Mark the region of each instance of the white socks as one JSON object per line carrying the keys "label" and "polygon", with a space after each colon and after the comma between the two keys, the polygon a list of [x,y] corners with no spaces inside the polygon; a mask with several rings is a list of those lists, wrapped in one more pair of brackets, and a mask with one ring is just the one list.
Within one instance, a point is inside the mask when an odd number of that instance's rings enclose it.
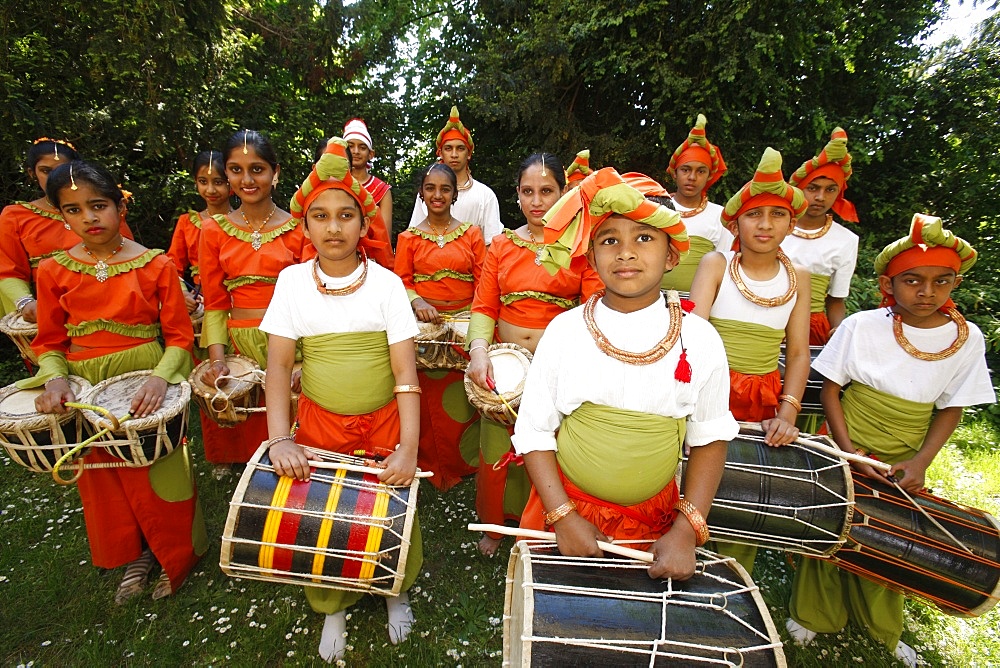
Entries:
{"label": "white socks", "polygon": [[913,648],[901,641],[899,641],[894,652],[895,657],[902,662],[909,668],[917,668],[918,665],[917,654]]}
{"label": "white socks", "polygon": [[407,638],[415,621],[406,591],[394,597],[386,597],[386,603],[388,615],[388,629],[390,640],[394,646],[402,642]]}
{"label": "white socks", "polygon": [[319,654],[324,661],[332,663],[344,656],[347,644],[346,621],[346,611],[344,610],[326,616],[319,647]]}
{"label": "white socks", "polygon": [[801,625],[794,620],[790,618],[786,622],[786,628],[795,643],[800,646],[805,646],[812,642],[817,633]]}

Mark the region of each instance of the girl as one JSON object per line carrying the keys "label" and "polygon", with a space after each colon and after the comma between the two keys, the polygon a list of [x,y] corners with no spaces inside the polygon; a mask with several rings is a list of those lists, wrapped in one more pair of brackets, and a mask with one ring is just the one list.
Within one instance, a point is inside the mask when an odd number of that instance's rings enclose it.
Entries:
{"label": "girl", "polygon": [[[420,224],[401,233],[398,238],[395,270],[402,280],[417,319],[424,322],[440,322],[442,315],[469,310],[487,251],[480,228],[470,222],[461,222],[452,216],[452,207],[457,197],[457,177],[451,168],[441,163],[435,163],[422,172],[418,193],[429,214]],[[430,480],[439,490],[446,490],[459,482],[461,477],[475,472],[473,465],[478,456],[478,429],[468,429],[478,421],[464,391],[464,374],[458,371],[419,372],[423,393],[421,399],[421,438],[418,463],[421,469],[433,471],[435,475]],[[461,447],[471,443],[472,448]]]}
{"label": "girl", "polygon": [[[210,386],[220,376],[230,373],[224,358],[227,350],[252,358],[264,369],[267,365],[267,336],[257,328],[271,299],[278,273],[285,267],[301,262],[311,256],[311,248],[296,220],[274,203],[271,196],[281,174],[277,157],[268,140],[257,131],[243,130],[231,136],[223,152],[227,178],[241,200],[241,207],[225,215],[217,215],[203,222],[199,254],[199,265],[205,308],[201,345],[208,348],[211,365],[201,379]],[[254,414],[242,425],[233,429],[228,447],[216,448],[214,442],[206,441],[206,458],[217,465],[215,476],[222,477],[229,470],[229,463],[245,463],[266,437],[267,425],[264,414]]]}
{"label": "girl", "polygon": [[[804,208],[804,198],[799,190],[788,185],[781,174],[781,155],[769,147],[764,153],[753,179],[728,201],[722,217],[737,240],[738,251],[712,252],[703,258],[696,272],[691,293],[695,313],[713,324],[723,340],[730,368],[730,409],[737,420],[761,422],[767,445],[778,446],[792,442],[799,435],[795,422],[808,375],[810,359],[808,345],[809,284],[807,271],[793,266],[780,250],[780,244],[794,224],[794,217]],[[718,551],[737,558],[751,573],[756,552],[755,547],[726,545]],[[786,341],[786,372],[783,386],[777,364],[782,340]]]}
{"label": "girl", "polygon": [[[40,263],[38,270],[38,334],[32,344],[41,364],[36,376],[19,383],[20,387],[46,387],[36,401],[36,410],[47,413],[66,413],[65,402],[76,400],[66,376],[78,375],[95,384],[110,377],[137,370],[154,371],[132,400],[130,414],[142,418],[161,407],[169,383],[185,381],[192,365],[193,333],[174,264],[159,250],[149,250],[120,234],[125,210],[124,197],[111,174],[101,166],[75,160],[54,170],[47,183],[47,198],[57,207],[80,242]],[[197,498],[187,446],[182,445],[147,468],[102,468],[85,470],[78,482],[94,565],[106,569],[128,564],[114,600],[119,604],[142,592],[152,567],[158,562],[164,570],[153,591],[154,600],[175,593],[208,544]],[[118,461],[99,448],[93,448],[83,461],[91,465]],[[161,335],[167,348],[162,348],[156,336]]]}
{"label": "girl", "polygon": [[[471,362],[467,372],[472,381],[487,389],[494,372],[486,351],[494,340],[518,344],[533,352],[548,322],[558,314],[575,306],[603,287],[603,283],[584,257],[575,257],[569,268],[551,276],[541,265],[544,227],[543,215],[558,201],[565,186],[565,172],[555,155],[536,152],[521,164],[518,174],[517,196],[527,223],[515,230],[508,229],[496,236],[487,253],[481,280],[477,285],[468,337]],[[497,422],[481,419],[480,466],[477,478],[477,511],[481,520],[486,523],[503,524],[505,519],[518,520],[527,500],[530,485],[522,466],[510,467],[511,431]],[[500,535],[487,534],[479,543],[480,552],[493,555],[500,544]]]}
{"label": "girl", "polygon": [[[335,137],[292,201],[294,216],[304,218],[304,232],[317,248],[317,259],[282,270],[261,328],[269,334],[269,375],[267,393],[270,458],[278,474],[308,481],[310,455],[299,444],[344,453],[372,449],[389,451],[378,479],[390,485],[410,484],[416,470],[420,413],[413,338],[419,333],[400,278],[368,259],[358,246],[377,210],[371,196],[350,174],[346,142]],[[305,587],[306,597],[315,611],[327,614],[318,652],[326,662],[341,659],[346,650],[346,609],[362,597],[360,592]],[[415,522],[400,596],[387,598],[389,640],[396,644],[406,639],[414,621],[405,590],[411,586],[423,564],[420,534]],[[302,387],[295,436],[289,436],[293,417],[288,413],[291,370],[298,341],[302,341]]]}
{"label": "girl", "polygon": [[[348,144],[351,165],[352,177],[364,186],[367,191],[371,194],[378,209],[378,214],[372,222],[367,235],[367,250],[370,256],[388,269],[394,270],[394,258],[390,238],[392,228],[393,200],[390,185],[369,172],[375,154],[371,136],[365,121],[359,118],[353,118],[345,124],[343,138]],[[376,257],[370,251],[377,244],[379,252]]]}
{"label": "girl", "polygon": [[[68,249],[79,241],[62,216],[57,206],[44,194],[49,174],[58,166],[80,158],[73,145],[64,140],[43,137],[36,140],[27,154],[26,167],[29,178],[38,184],[44,195],[30,202],[17,202],[4,208],[0,216],[0,316],[15,310],[28,322],[36,322],[36,302],[31,292],[39,262],[59,250]],[[123,218],[121,222],[121,233],[131,240],[133,236]]]}

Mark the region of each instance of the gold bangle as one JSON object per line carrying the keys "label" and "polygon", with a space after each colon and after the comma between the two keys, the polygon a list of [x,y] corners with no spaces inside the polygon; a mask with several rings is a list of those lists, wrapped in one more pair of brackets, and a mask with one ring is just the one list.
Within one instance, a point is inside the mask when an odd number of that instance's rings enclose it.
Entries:
{"label": "gold bangle", "polygon": [[545,526],[551,526],[577,509],[576,503],[571,499],[549,512],[545,516]]}
{"label": "gold bangle", "polygon": [[801,412],[802,408],[802,404],[798,399],[793,396],[789,394],[782,394],[779,398],[779,402],[785,402],[792,406],[797,412]]}
{"label": "gold bangle", "polygon": [[275,444],[282,441],[289,440],[294,442],[294,437],[291,435],[281,436],[272,438],[265,441],[261,444],[268,450]]}
{"label": "gold bangle", "polygon": [[393,388],[393,394],[406,393],[412,393],[421,394],[423,389],[418,385],[398,385]]}
{"label": "gold bangle", "polygon": [[709,540],[710,536],[709,529],[705,520],[695,505],[686,499],[680,499],[674,508],[684,514],[690,523],[696,534],[696,546],[702,546]]}

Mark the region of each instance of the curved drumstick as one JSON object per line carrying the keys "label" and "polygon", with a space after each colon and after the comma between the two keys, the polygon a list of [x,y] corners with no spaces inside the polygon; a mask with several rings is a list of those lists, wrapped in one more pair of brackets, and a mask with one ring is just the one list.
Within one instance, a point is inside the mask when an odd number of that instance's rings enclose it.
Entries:
{"label": "curved drumstick", "polygon": [[[100,414],[109,419],[109,422],[102,422],[97,425],[108,431],[117,431],[120,427],[120,420],[113,415],[109,410],[99,406],[75,402],[64,402],[62,405],[82,410],[90,410]],[[128,414],[121,421],[129,418]]]}
{"label": "curved drumstick", "polygon": [[[556,538],[555,533],[500,525],[471,523],[467,528],[471,531],[489,532],[534,539],[555,542]],[[634,549],[604,541],[597,541],[597,545],[604,551],[651,564],[654,560],[652,553]]]}
{"label": "curved drumstick", "polygon": [[506,409],[507,409],[516,421],[518,417],[517,412],[513,409],[497,388],[494,380],[487,375],[486,380],[489,389],[492,391],[498,396]]}

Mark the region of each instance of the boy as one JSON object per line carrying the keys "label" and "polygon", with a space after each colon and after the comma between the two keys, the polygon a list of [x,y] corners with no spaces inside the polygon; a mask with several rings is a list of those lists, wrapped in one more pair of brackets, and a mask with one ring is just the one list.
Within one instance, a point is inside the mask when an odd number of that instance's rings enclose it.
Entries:
{"label": "boy", "polygon": [[699,113],[695,126],[691,130],[687,139],[673,152],[666,173],[676,182],[677,190],[671,197],[690,235],[691,251],[671,271],[664,274],[660,288],[690,292],[693,278],[702,257],[713,250],[728,251],[734,238],[721,224],[722,206],[708,201],[707,192],[728,170],[718,147],[707,141],[705,130],[707,118]]}
{"label": "boy", "polygon": [[[271,402],[267,414],[270,459],[278,474],[308,481],[311,455],[298,444],[350,454],[355,450],[389,450],[379,480],[390,485],[410,484],[415,473],[420,411],[413,339],[419,332],[402,282],[396,275],[368,259],[357,248],[377,210],[371,196],[350,174],[346,142],[335,137],[293,199],[291,209],[295,217],[304,219],[304,231],[319,253],[316,260],[288,267],[279,274],[274,297],[259,328],[269,334],[267,399]],[[326,662],[342,658],[346,648],[346,608],[361,598],[361,592],[305,587],[306,596],[313,610],[327,614],[318,652]],[[414,621],[405,590],[413,584],[422,562],[421,539],[415,524],[401,595],[386,598],[390,639],[394,645],[405,640]],[[302,369],[297,431],[290,437],[289,391],[297,341],[302,340]]]}
{"label": "boy", "polygon": [[343,139],[347,142],[351,166],[352,178],[370,193],[378,210],[379,215],[372,221],[368,235],[369,239],[377,242],[380,253],[376,260],[388,269],[393,270],[394,260],[390,236],[392,226],[393,202],[390,185],[370,173],[371,162],[375,155],[371,136],[364,119],[355,118],[345,123]]}
{"label": "boy", "polygon": [[[471,222],[481,228],[486,244],[489,245],[494,237],[504,231],[500,218],[498,201],[495,194],[489,187],[473,178],[469,166],[474,149],[474,143],[470,132],[461,121],[457,107],[453,106],[448,120],[438,135],[436,141],[437,155],[440,161],[448,165],[456,173],[458,184],[458,191],[452,211],[453,216],[461,222]],[[416,226],[426,218],[427,212],[426,206],[420,198],[416,198],[409,226]]]}
{"label": "boy", "polygon": [[[609,535],[616,539],[653,539],[650,577],[690,578],[695,568],[695,548],[709,538],[705,523],[721,474],[728,442],[739,430],[727,408],[728,378],[721,340],[704,320],[684,315],[675,297],[665,308],[659,285],[663,271],[672,267],[687,249],[687,235],[677,213],[648,201],[612,168],[603,168],[568,193],[546,215],[546,253],[543,262],[552,271],[585,254],[606,284],[606,290],[593,295],[585,305],[555,317],[542,337],[528,373],[513,441],[534,485],[520,525],[532,528],[552,526],[562,555],[600,556],[596,542]],[[684,499],[680,499],[673,475],[685,443],[691,447]]]}
{"label": "boy", "polygon": [[[970,244],[943,229],[940,218],[918,214],[913,217],[909,236],[888,245],[874,261],[884,302],[879,309],[857,313],[845,319],[813,365],[825,378],[821,397],[831,435],[844,451],[869,454],[893,465],[889,473],[903,489],[916,493],[923,488],[927,468],[960,421],[963,407],[996,401],[984,356],[985,346],[982,333],[956,310],[950,296],[977,258]],[[787,629],[798,644],[808,644],[817,634],[839,632],[850,616],[908,666],[917,666],[916,652],[900,640],[903,627],[903,595],[839,569],[826,560],[802,559],[794,578]],[[858,470],[871,476],[878,475],[869,466],[857,466]]]}
{"label": "boy", "polygon": [[855,208],[844,196],[852,172],[851,157],[847,150],[847,134],[842,128],[836,127],[826,146],[818,155],[803,164],[789,179],[791,185],[799,187],[806,197],[807,208],[797,220],[795,227],[782,244],[782,248],[795,263],[809,269],[811,282],[810,346],[823,346],[846,315],[845,300],[849,293],[858,253],[858,237],[833,219],[832,209],[843,221],[858,223],[858,217]]}

